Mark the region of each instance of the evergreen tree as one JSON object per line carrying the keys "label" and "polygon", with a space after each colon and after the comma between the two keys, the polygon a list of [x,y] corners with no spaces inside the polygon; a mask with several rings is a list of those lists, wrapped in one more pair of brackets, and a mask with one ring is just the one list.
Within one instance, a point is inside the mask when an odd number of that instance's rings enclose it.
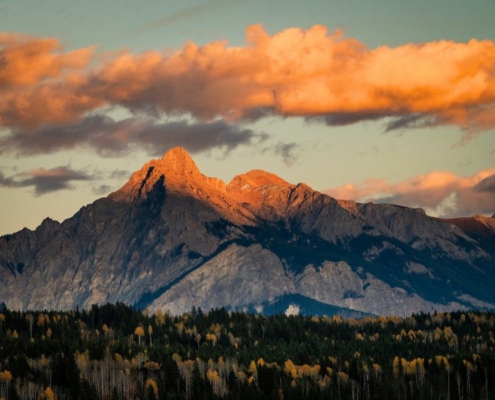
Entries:
{"label": "evergreen tree", "polygon": [[56,354],[52,362],[52,379],[53,385],[68,389],[72,399],[77,400],[79,393],[79,371],[75,362],[74,355],[67,351],[65,353],[61,352]]}
{"label": "evergreen tree", "polygon": [[[82,379],[80,385],[80,390],[78,399],[81,400],[95,400],[99,399],[99,397],[96,388],[90,383],[85,379]],[[112,400],[116,400],[113,398],[112,396]]]}

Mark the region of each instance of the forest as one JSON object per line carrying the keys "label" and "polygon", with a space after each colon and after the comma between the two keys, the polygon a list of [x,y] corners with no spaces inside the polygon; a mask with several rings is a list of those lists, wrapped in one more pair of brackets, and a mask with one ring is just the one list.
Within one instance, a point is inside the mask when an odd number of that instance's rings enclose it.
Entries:
{"label": "forest", "polygon": [[116,400],[219,399],[350,399],[354,400],[389,399],[439,399],[458,400],[495,398],[494,313],[462,311],[448,313],[418,314],[406,318],[382,316],[344,319],[337,315],[316,317],[276,315],[268,316],[216,309],[206,312],[195,308],[179,317],[160,311],[153,314],[120,303],[64,312],[50,311],[23,312],[0,308],[0,398],[7,400],[29,399]]}

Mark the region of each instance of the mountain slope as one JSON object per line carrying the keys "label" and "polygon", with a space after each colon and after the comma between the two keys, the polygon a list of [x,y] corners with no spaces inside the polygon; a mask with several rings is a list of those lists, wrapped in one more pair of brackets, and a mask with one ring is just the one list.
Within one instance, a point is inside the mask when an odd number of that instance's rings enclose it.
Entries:
{"label": "mountain slope", "polygon": [[491,288],[495,278],[495,219],[480,217],[446,220],[428,217],[422,210],[397,206],[337,200],[313,190],[303,183],[293,185],[270,173],[256,170],[237,176],[227,185],[221,180],[204,176],[187,153],[181,148],[174,148],[161,159],[153,160],[134,173],[127,184],[117,191],[84,207],[72,217],[61,223],[46,219],[35,231],[25,230],[0,238],[0,300],[15,309],[69,309],[99,303],[121,301],[141,307],[162,308],[178,313],[190,310],[193,305],[206,309],[223,306],[240,309],[269,304],[286,298],[304,298],[307,304],[326,304],[340,310],[353,310],[376,314],[406,314],[417,311],[443,310],[473,307],[495,309],[495,295]]}

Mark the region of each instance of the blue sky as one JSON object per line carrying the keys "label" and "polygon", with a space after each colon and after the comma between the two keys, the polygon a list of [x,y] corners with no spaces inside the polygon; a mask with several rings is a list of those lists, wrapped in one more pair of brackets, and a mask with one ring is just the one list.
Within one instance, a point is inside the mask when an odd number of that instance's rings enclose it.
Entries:
{"label": "blue sky", "polygon": [[[495,132],[493,127],[495,58],[493,54],[495,2],[491,1],[375,1],[289,1],[225,0],[173,2],[167,1],[38,1],[0,1],[0,28],[4,35],[0,45],[0,57],[15,48],[34,49],[45,57],[23,66],[0,64],[0,220],[0,234],[11,233],[26,227],[33,229],[47,216],[60,221],[74,214],[80,207],[121,187],[135,170],[174,144],[186,146],[204,174],[227,180],[251,169],[266,169],[293,183],[305,182],[315,189],[361,201],[384,201],[425,208],[429,214],[445,217],[495,213]],[[352,51],[341,70],[318,71],[317,81],[307,76],[287,92],[291,96],[267,108],[254,100],[267,94],[243,85],[236,87],[244,79],[258,80],[237,66],[231,79],[233,90],[247,90],[249,95],[244,100],[217,81],[209,88],[206,78],[194,76],[196,66],[185,77],[204,84],[209,91],[199,101],[182,87],[176,88],[181,104],[168,104],[166,88],[175,83],[163,80],[123,100],[119,92],[141,79],[149,60],[161,59],[165,68],[171,68],[165,61],[186,49],[188,42],[200,47],[223,40],[216,60],[214,50],[203,51],[221,75],[224,64],[233,60],[228,49],[257,47],[257,54],[265,55],[258,45],[246,42],[246,28],[261,24],[271,46],[279,45],[282,59],[292,58],[296,75],[311,63],[303,48],[326,54],[314,44],[321,43],[332,51]],[[387,90],[392,83],[400,89],[400,107],[348,106],[337,100],[342,92],[354,97],[360,86],[346,87],[346,80],[353,80],[353,57],[363,64],[379,60],[380,71],[392,71],[372,78],[373,90]],[[15,108],[42,86],[78,88],[67,102],[78,102],[86,95],[95,103],[67,117],[54,106],[46,113],[40,99],[25,106],[22,114]],[[130,78],[122,71],[110,79],[116,93],[93,95],[94,85],[77,86],[66,76],[103,80],[116,70],[116,60],[124,60],[137,69]],[[440,104],[430,108],[430,87],[445,78],[431,53],[455,76]],[[42,60],[52,59],[55,54],[67,57],[61,70],[46,72]],[[116,134],[121,131],[133,139],[117,152]],[[251,118],[245,104],[255,101],[260,116]],[[356,73],[368,83],[373,70],[356,68]],[[46,37],[58,40],[55,49],[42,50]],[[331,83],[327,97],[318,95],[327,78]],[[283,93],[292,82],[277,82],[277,93]],[[342,115],[352,117],[352,124],[335,123]],[[189,61],[188,68],[198,63],[201,51]],[[459,90],[466,94],[447,104],[444,100],[458,95]],[[326,34],[311,29],[316,25],[326,26]],[[300,39],[301,47],[288,42],[293,36]],[[403,79],[409,86],[404,92],[397,82]],[[409,83],[416,78],[418,90],[411,90]],[[90,131],[94,125],[101,131],[97,138]],[[59,99],[47,93],[46,104]],[[461,65],[470,65],[463,80]],[[86,60],[83,65],[73,66],[76,59]],[[294,98],[302,93],[304,101],[297,103]],[[318,111],[309,109],[314,98]],[[110,135],[113,142],[108,144],[104,135]],[[451,41],[447,47],[440,44],[442,40]],[[150,103],[154,113],[145,112]],[[343,42],[344,50],[333,46]],[[388,82],[381,89],[379,79]],[[475,93],[469,87],[481,86]],[[71,139],[71,132],[80,139]]]}

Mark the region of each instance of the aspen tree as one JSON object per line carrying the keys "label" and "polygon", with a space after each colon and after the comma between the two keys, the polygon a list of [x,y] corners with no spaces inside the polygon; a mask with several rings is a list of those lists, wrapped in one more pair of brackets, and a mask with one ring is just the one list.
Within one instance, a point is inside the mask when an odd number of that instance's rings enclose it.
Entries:
{"label": "aspen tree", "polygon": [[141,337],[144,336],[144,329],[140,326],[138,326],[135,330],[134,334],[137,336],[138,336],[138,345],[140,346]]}
{"label": "aspen tree", "polygon": [[4,372],[0,372],[0,396],[6,398],[8,398],[8,388],[10,383],[12,379],[12,375],[8,370],[4,370]]}
{"label": "aspen tree", "polygon": [[145,388],[147,393],[153,393],[153,394],[157,400],[158,398],[158,387],[157,383],[153,380],[152,379],[148,379],[147,381],[146,379]]}
{"label": "aspen tree", "polygon": [[55,400],[55,395],[53,391],[50,387],[47,387],[44,393],[43,399],[46,400]]}
{"label": "aspen tree", "polygon": [[32,331],[34,320],[34,316],[31,314],[27,314],[26,316],[26,320],[27,320],[29,324],[30,334],[30,339],[32,339]]}
{"label": "aspen tree", "polygon": [[250,363],[248,371],[252,376],[255,381],[257,380],[257,369],[256,364],[254,360],[253,359]]}
{"label": "aspen tree", "polygon": [[159,309],[156,314],[155,317],[156,322],[158,326],[162,326],[165,322],[165,318],[161,310],[162,309]]}
{"label": "aspen tree", "polygon": [[206,340],[208,341],[215,346],[217,340],[217,336],[213,333],[207,333],[206,336]]}

